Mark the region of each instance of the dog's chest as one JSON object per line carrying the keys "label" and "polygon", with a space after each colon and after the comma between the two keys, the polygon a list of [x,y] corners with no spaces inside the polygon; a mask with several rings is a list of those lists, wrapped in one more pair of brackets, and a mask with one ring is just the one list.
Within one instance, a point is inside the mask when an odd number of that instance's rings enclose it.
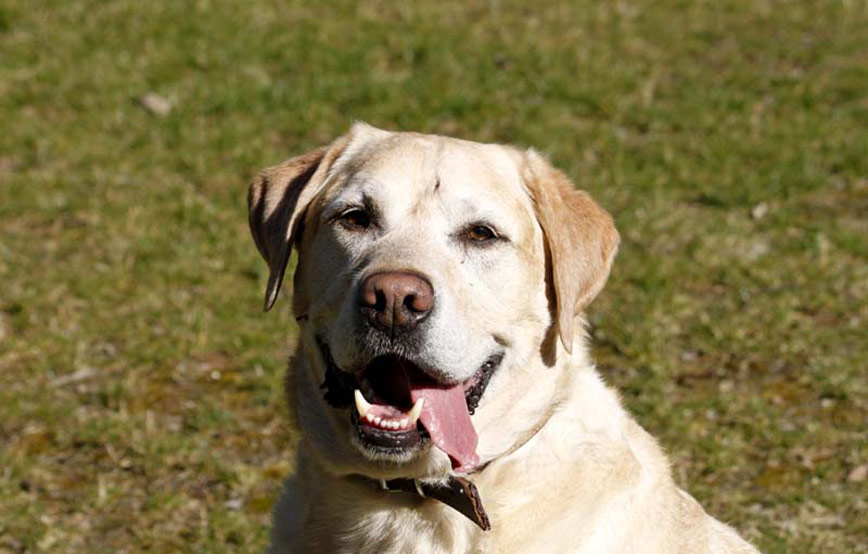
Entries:
{"label": "dog's chest", "polygon": [[400,554],[404,553],[433,554],[455,554],[480,552],[479,540],[481,533],[475,525],[450,507],[430,499],[424,500],[406,493],[378,492],[354,496],[334,495],[318,506],[309,506],[308,518],[298,518],[295,539],[302,543],[296,551],[320,554],[327,552],[337,554]]}
{"label": "dog's chest", "polygon": [[410,513],[374,513],[364,517],[342,535],[340,544],[335,544],[335,549],[325,549],[330,552],[370,554],[402,554],[406,553],[425,554],[470,553],[479,551],[478,546],[463,526],[455,527],[447,521],[435,521]]}

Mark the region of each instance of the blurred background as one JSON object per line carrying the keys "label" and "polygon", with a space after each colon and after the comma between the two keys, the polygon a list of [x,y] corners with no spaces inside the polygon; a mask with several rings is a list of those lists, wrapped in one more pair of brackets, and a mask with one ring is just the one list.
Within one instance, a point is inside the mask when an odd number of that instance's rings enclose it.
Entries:
{"label": "blurred background", "polygon": [[622,391],[625,403],[671,454],[676,479],[715,516],[736,526],[766,552],[868,552],[868,367],[868,5],[864,1],[688,0],[390,2],[227,0],[0,0],[0,552],[260,552],[266,543],[271,506],[294,462],[280,383],[295,329],[285,296],[267,316],[260,312],[266,271],[247,232],[245,185],[255,170],[329,142],[357,118],[388,129],[421,131],[537,147],[613,214],[624,240],[608,286],[590,309],[595,358],[605,379]]}

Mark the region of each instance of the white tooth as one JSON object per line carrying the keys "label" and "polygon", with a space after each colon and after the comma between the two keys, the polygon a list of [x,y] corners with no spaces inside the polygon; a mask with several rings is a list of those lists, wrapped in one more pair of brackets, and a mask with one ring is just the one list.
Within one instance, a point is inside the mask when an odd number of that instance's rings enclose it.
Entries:
{"label": "white tooth", "polygon": [[409,419],[407,418],[405,418],[400,421],[400,427],[405,428],[409,426]]}
{"label": "white tooth", "polygon": [[424,398],[419,398],[414,404],[414,405],[410,412],[407,414],[410,424],[415,424],[418,420],[421,413],[424,402]]}
{"label": "white tooth", "polygon": [[372,414],[369,413],[364,416],[367,421],[373,423],[374,421],[374,417],[376,417]]}
{"label": "white tooth", "polygon": [[398,429],[400,426],[399,422],[397,421],[392,421],[391,425],[392,429]]}
{"label": "white tooth", "polygon": [[374,422],[376,425],[380,425],[382,421],[382,418],[378,416],[375,416],[374,418]]}
{"label": "white tooth", "polygon": [[363,417],[370,411],[371,407],[370,403],[367,402],[360,390],[356,389],[354,390],[355,403],[359,414]]}

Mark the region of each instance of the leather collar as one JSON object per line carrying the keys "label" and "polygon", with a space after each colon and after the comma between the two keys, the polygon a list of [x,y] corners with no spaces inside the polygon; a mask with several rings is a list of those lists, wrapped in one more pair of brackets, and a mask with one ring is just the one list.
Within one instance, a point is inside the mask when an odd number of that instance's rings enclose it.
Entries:
{"label": "leather collar", "polygon": [[476,487],[471,481],[463,477],[451,476],[446,482],[427,482],[415,479],[400,479],[372,481],[382,490],[395,493],[414,493],[423,498],[436,500],[449,506],[465,516],[472,521],[484,531],[490,530],[491,526],[480,496]]}

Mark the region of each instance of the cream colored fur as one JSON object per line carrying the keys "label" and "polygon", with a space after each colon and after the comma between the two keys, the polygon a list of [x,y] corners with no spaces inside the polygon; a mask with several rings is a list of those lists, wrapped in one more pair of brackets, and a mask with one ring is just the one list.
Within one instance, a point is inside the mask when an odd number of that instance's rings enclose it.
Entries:
{"label": "cream colored fur", "polygon": [[[297,465],[275,509],[271,553],[666,553],[713,554],[758,552],[730,528],[711,517],[673,482],[665,456],[654,440],[623,410],[616,393],[604,385],[588,357],[581,312],[605,283],[619,239],[608,215],[535,152],[412,133],[390,133],[359,123],[331,145],[262,172],[250,190],[251,225],[257,245],[272,269],[265,301],[269,307],[276,298],[292,244],[300,251],[292,306],[301,323],[300,339],[287,379],[287,393],[297,445]],[[323,363],[314,338],[326,339],[339,366],[351,367],[365,356],[354,340],[356,325],[354,291],[361,278],[379,270],[415,270],[431,279],[438,305],[425,334],[419,364],[436,377],[451,381],[467,379],[495,348],[505,348],[505,356],[472,419],[479,436],[481,470],[468,476],[479,489],[493,529],[485,533],[449,506],[407,494],[392,494],[377,490],[369,479],[407,477],[439,480],[451,472],[449,459],[433,446],[400,461],[377,459],[354,442],[348,412],[330,407],[322,397]],[[379,206],[378,232],[351,234],[335,225],[331,213],[364,197]],[[510,241],[482,250],[455,242],[462,225],[480,218],[495,222]]]}

